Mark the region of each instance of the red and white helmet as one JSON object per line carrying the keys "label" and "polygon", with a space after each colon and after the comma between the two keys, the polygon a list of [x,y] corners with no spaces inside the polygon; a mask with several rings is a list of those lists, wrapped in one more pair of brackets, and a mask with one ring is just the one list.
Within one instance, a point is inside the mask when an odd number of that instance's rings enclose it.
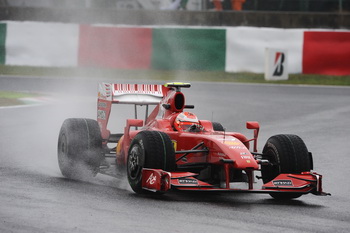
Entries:
{"label": "red and white helmet", "polygon": [[179,114],[178,115],[175,120],[174,125],[175,129],[179,131],[185,131],[189,129],[192,125],[196,125],[199,126],[199,121],[197,117],[197,116],[192,113],[188,112],[183,112]]}

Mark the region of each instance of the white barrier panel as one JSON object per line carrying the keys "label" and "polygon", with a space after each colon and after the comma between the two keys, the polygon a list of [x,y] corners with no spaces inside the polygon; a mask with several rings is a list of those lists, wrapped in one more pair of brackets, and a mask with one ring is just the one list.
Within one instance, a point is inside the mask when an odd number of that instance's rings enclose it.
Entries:
{"label": "white barrier panel", "polygon": [[23,22],[22,22],[7,22],[6,53],[6,65],[16,65],[39,66],[49,66],[53,67],[62,66],[77,66],[77,59],[79,36],[79,25],[75,25],[58,23]]}
{"label": "white barrier panel", "polygon": [[265,69],[265,48],[280,48],[288,51],[288,55],[289,57],[287,65],[290,73],[302,73],[303,37],[303,31],[306,29],[284,29],[268,28],[246,27],[228,27],[226,34],[226,65],[225,72],[247,72],[264,73]]}
{"label": "white barrier panel", "polygon": [[265,53],[265,80],[288,80],[288,59],[287,52],[286,50],[270,48],[266,48]]}

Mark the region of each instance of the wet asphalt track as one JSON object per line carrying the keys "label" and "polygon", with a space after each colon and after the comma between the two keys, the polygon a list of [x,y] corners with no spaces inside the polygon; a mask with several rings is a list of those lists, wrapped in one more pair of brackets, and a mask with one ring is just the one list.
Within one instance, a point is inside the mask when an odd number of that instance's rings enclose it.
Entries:
{"label": "wet asphalt track", "polygon": [[[27,78],[14,78],[0,77],[0,90],[32,91],[52,93],[56,103],[44,106],[10,108],[0,109],[0,232],[248,232],[349,232],[350,226],[350,143],[350,88],[258,85],[207,83],[193,83],[191,90],[184,90],[188,104],[195,104],[194,112],[201,118],[221,122],[228,130],[240,131],[249,136],[253,134],[244,128],[246,120],[258,120],[261,125],[259,149],[261,149],[269,136],[281,133],[290,133],[300,135],[314,155],[314,166],[316,171],[324,175],[324,190],[332,193],[331,197],[320,197],[309,194],[293,201],[281,202],[275,201],[265,194],[222,194],[186,193],[172,192],[160,197],[148,197],[135,195],[130,189],[126,181],[99,175],[90,182],[86,183],[67,180],[60,175],[56,157],[56,147],[59,128],[64,119],[70,117],[82,117],[95,118],[97,86],[97,80],[79,81]],[[117,128],[124,127],[116,115],[113,122]]]}

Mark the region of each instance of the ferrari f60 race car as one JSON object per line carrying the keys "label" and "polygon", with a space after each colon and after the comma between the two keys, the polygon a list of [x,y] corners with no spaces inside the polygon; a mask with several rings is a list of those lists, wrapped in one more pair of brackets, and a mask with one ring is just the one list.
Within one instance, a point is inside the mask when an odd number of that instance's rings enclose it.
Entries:
{"label": "ferrari f60 race car", "polygon": [[[58,159],[60,170],[64,176],[73,179],[86,179],[100,173],[117,177],[124,173],[132,189],[137,193],[164,193],[171,189],[187,191],[267,193],[277,199],[286,199],[297,198],[304,194],[327,195],[322,189],[322,175],[312,171],[313,167],[312,155],[308,150],[302,139],[296,135],[286,134],[275,135],[268,139],[261,153],[257,152],[257,142],[259,131],[259,122],[246,122],[246,128],[253,130],[253,138],[249,139],[243,134],[235,132],[227,132],[220,123],[199,119],[193,114],[183,109],[193,109],[194,105],[187,105],[181,89],[190,87],[190,83],[168,83],[164,85],[134,84],[119,84],[101,83],[99,87],[97,113],[97,120],[78,118],[66,119],[61,128],[58,141]],[[135,119],[127,119],[123,133],[112,133],[107,128],[112,107],[112,104],[130,104],[135,106]],[[137,119],[137,106],[145,106],[145,119]],[[255,188],[256,179],[262,179],[263,183],[262,188]],[[153,111],[148,114],[149,105],[155,105]],[[260,176],[254,176],[254,172],[259,172]],[[109,147],[113,142],[117,147]]]}

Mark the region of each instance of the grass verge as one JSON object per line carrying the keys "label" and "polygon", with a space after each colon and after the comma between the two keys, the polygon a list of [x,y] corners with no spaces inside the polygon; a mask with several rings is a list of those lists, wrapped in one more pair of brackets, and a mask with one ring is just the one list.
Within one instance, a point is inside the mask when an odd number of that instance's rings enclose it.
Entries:
{"label": "grass verge", "polygon": [[38,96],[34,94],[22,93],[6,91],[0,91],[0,106],[9,106],[18,105],[22,105],[25,103],[20,99],[23,98],[29,97],[33,97]]}
{"label": "grass verge", "polygon": [[290,74],[288,80],[282,81],[266,81],[263,74],[247,73],[229,73],[221,71],[173,71],[151,70],[125,70],[113,69],[91,68],[74,68],[42,67],[6,66],[0,64],[0,75],[30,76],[43,77],[68,77],[90,78],[117,79],[159,80],[170,81],[197,81],[220,82],[258,83],[277,84],[320,85],[331,85],[350,86],[350,75],[342,76],[320,75]]}

